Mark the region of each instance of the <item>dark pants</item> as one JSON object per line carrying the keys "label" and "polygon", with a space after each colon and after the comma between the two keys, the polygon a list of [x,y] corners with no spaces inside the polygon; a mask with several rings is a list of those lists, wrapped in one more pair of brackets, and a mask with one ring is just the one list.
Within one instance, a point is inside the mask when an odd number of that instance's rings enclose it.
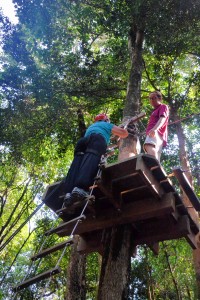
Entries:
{"label": "dark pants", "polygon": [[74,154],[74,158],[67,175],[66,179],[65,188],[65,192],[67,193],[72,191],[74,187],[78,187],[83,189],[87,191],[94,181],[94,178],[98,172],[98,168],[102,155],[105,154],[107,146],[105,140],[101,135],[97,134],[93,134],[89,136],[79,139],[75,148]]}

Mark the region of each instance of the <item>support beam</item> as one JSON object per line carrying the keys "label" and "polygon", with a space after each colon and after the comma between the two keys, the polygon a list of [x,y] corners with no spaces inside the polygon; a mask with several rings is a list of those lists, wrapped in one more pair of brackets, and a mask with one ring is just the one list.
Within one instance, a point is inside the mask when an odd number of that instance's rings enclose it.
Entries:
{"label": "support beam", "polygon": [[[166,215],[170,215],[171,213],[175,211],[175,202],[173,194],[169,193],[170,194],[164,194],[161,200],[159,201],[153,198],[151,199],[144,199],[141,201],[135,201],[128,203],[122,207],[121,213],[117,212],[112,209],[108,209],[104,211],[102,211],[100,216],[95,219],[88,217],[84,220],[78,225],[76,230],[76,234],[84,233],[111,227],[115,225],[125,224],[129,223],[133,223],[140,220],[146,220],[154,217],[158,217]],[[59,227],[55,228],[54,231],[60,236],[65,236],[70,234],[72,229],[72,224],[68,223],[63,224]]]}
{"label": "support beam", "polygon": [[136,239],[135,237],[134,243],[135,245],[144,244],[154,243],[160,241],[176,239],[183,237],[188,237],[191,233],[189,220],[188,216],[185,215],[180,217],[177,223],[176,222],[175,223],[173,218],[169,218],[161,219],[151,223],[147,223],[142,226],[139,227],[137,235],[135,233]]}
{"label": "support beam", "polygon": [[192,188],[187,178],[183,172],[180,168],[174,168],[173,171],[174,174],[176,178],[177,178],[180,185],[183,191],[184,191],[188,198],[191,202],[196,210],[199,211],[200,211],[200,202],[198,198]]}

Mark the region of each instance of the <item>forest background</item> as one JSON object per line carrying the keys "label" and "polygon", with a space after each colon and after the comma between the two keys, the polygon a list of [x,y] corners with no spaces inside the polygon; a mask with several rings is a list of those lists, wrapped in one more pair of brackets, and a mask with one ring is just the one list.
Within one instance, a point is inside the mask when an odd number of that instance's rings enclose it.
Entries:
{"label": "forest background", "polygon": [[[187,155],[195,191],[200,196],[199,160],[200,156],[199,114],[200,100],[200,18],[200,7],[198,1],[149,1],[109,0],[101,1],[91,0],[76,1],[62,0],[13,0],[19,21],[15,26],[0,11],[1,41],[3,52],[0,58],[0,146],[1,152],[0,181],[0,248],[1,252],[0,267],[0,276],[1,284],[0,299],[10,299],[13,285],[22,281],[30,264],[30,257],[42,243],[44,233],[56,218],[49,209],[43,206],[31,220],[15,235],[18,230],[40,203],[46,186],[65,177],[73,156],[74,145],[87,126],[92,123],[95,115],[100,112],[107,112],[113,123],[120,124],[128,101],[127,85],[131,78],[133,56],[130,50],[130,41],[136,38],[138,32],[143,32],[140,89],[137,107],[149,115],[151,109],[148,99],[149,92],[158,88],[162,91],[165,103],[169,104],[171,115],[170,122],[183,121],[169,125],[169,143],[162,156],[162,164],[167,173],[171,173],[172,168],[181,164],[181,156]],[[145,246],[138,248],[137,255],[132,261],[129,299],[197,299],[197,288],[192,251],[184,239],[160,243],[160,251],[157,257]],[[65,299],[67,286],[66,279],[67,268],[70,260],[70,249],[61,262],[63,273],[51,281],[47,293],[44,289],[45,283],[39,283],[27,289],[20,294],[20,299],[41,299],[46,292],[46,299]],[[95,299],[100,271],[99,257],[96,253],[86,256],[86,292],[85,299]],[[36,266],[37,272],[53,267],[56,263],[59,253]],[[139,131],[143,132],[147,122],[147,117],[139,125]],[[48,247],[59,241],[52,238],[47,241]],[[133,107],[137,104],[131,103],[130,116],[135,114]],[[183,135],[181,140],[177,138],[181,126]],[[141,144],[145,136],[141,135]]]}

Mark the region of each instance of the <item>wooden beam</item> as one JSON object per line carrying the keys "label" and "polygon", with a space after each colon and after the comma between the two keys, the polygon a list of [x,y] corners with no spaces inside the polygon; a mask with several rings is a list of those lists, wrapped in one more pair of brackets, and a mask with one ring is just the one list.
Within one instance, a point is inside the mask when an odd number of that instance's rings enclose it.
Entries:
{"label": "wooden beam", "polygon": [[31,260],[34,261],[40,258],[47,256],[47,255],[57,251],[64,248],[67,244],[70,245],[73,243],[73,239],[68,239],[67,241],[60,243],[52,247],[46,249],[38,253],[31,257]]}
{"label": "wooden beam", "polygon": [[77,247],[77,251],[81,254],[88,254],[92,252],[99,252],[101,255],[103,252],[103,246],[101,242],[101,240],[98,240],[94,239],[94,241],[86,240],[88,239],[81,236],[80,235]]}
{"label": "wooden beam", "polygon": [[153,243],[148,243],[147,245],[155,255],[158,255],[159,253],[159,242],[151,242]]}
{"label": "wooden beam", "polygon": [[174,168],[173,171],[174,174],[176,178],[177,178],[180,185],[183,191],[184,191],[188,198],[191,202],[196,210],[199,211],[200,211],[200,202],[198,198],[192,188],[187,178],[183,172],[180,168]]}
{"label": "wooden beam", "polygon": [[199,248],[198,245],[197,240],[196,242],[196,238],[193,234],[189,233],[190,234],[187,234],[185,238],[186,238],[186,239],[189,244],[194,250]]}
{"label": "wooden beam", "polygon": [[164,191],[161,185],[160,185],[158,180],[154,177],[150,170],[147,166],[144,161],[143,156],[140,156],[137,158],[136,169],[139,173],[143,180],[146,184],[147,186],[151,187],[152,192],[154,193],[155,197],[162,197],[162,196],[164,193]]}
{"label": "wooden beam", "polygon": [[58,266],[54,268],[38,275],[25,281],[12,289],[14,290],[12,291],[17,292],[35,283],[47,278],[51,278],[50,277],[55,275],[61,272],[60,266],[59,268]]}
{"label": "wooden beam", "polygon": [[189,220],[188,216],[181,216],[178,221],[178,223],[174,222],[173,218],[170,219],[169,217],[164,219],[165,218],[158,220],[157,221],[153,223],[146,224],[142,227],[141,225],[139,228],[137,236],[134,241],[135,246],[136,245],[153,243],[161,241],[175,239],[179,238],[186,237],[191,233],[190,227]]}
{"label": "wooden beam", "polygon": [[[104,211],[101,211],[101,215],[100,215],[95,219],[89,217],[82,221],[82,223],[77,226],[76,230],[76,234],[79,234],[92,231],[111,227],[115,225],[125,224],[134,222],[140,220],[146,220],[150,218],[161,216],[174,212],[175,208],[175,203],[173,194],[169,193],[170,194],[164,194],[161,200],[159,201],[153,198],[151,199],[145,199],[141,201],[135,201],[128,203],[122,207],[121,213],[117,212],[112,209],[108,209]],[[65,236],[70,234],[72,229],[72,224],[62,224],[61,226],[54,230],[60,236]]]}
{"label": "wooden beam", "polygon": [[74,223],[78,221],[81,221],[87,217],[85,215],[81,215],[75,218],[70,220],[70,221],[63,223],[62,223],[57,227],[50,230],[45,233],[46,236],[48,236],[61,230],[67,226],[71,227],[73,230],[74,225],[71,224]]}

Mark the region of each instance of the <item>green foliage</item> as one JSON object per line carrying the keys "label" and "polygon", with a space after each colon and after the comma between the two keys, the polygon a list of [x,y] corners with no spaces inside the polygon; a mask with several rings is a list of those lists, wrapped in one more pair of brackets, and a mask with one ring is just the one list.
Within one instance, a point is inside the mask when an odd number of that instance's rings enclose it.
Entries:
{"label": "green foliage", "polygon": [[173,241],[160,243],[160,248],[159,255],[155,256],[147,247],[139,247],[137,257],[132,262],[132,271],[130,295],[130,299],[167,299],[190,299],[195,299],[195,277],[192,259],[191,250],[187,243],[183,240],[177,240]]}
{"label": "green foliage", "polygon": [[[0,161],[1,191],[0,206],[1,220],[0,245],[4,244],[11,235],[26,219],[38,204],[47,184],[60,180],[65,176],[73,156],[73,147],[79,136],[77,110],[83,111],[86,126],[92,122],[93,116],[102,111],[106,111],[110,116],[112,121],[117,124],[121,122],[130,68],[130,59],[127,45],[130,32],[134,35],[137,29],[145,31],[145,40],[143,52],[144,66],[141,95],[143,109],[149,114],[151,110],[147,96],[150,91],[160,88],[164,96],[164,101],[170,105],[171,112],[176,111],[180,118],[199,112],[199,12],[199,1],[175,1],[163,0],[159,2],[154,0],[143,1],[113,0],[98,1],[26,0],[14,0],[19,18],[19,25],[13,26],[1,13],[0,18],[0,27],[2,32],[4,53],[0,58],[1,67],[0,72]],[[177,292],[169,268],[170,263],[182,299],[194,299],[194,272],[192,266],[190,248],[182,241],[162,244],[158,258],[153,257],[145,248],[140,250],[138,257],[133,262],[130,299],[148,299],[148,286],[154,295],[154,299],[176,299]],[[42,209],[34,218],[8,245],[1,253],[0,274],[2,281],[0,298],[5,299],[16,280],[21,281],[28,269],[29,259],[43,240],[43,233],[50,227],[55,217],[46,209]],[[182,122],[184,128],[189,156],[194,178],[195,188],[198,193],[200,184],[199,173],[200,144],[199,135],[199,115]],[[173,166],[180,165],[178,155],[178,145],[175,133],[176,125],[170,125],[169,146],[164,150],[162,163],[169,174]],[[87,268],[87,299],[94,299],[98,283],[99,263],[96,253],[88,257]],[[22,299],[41,299],[45,283],[43,282],[21,292]],[[60,299],[64,299],[65,273],[50,283],[52,293]],[[58,258],[56,255],[40,264],[36,271],[40,272],[55,265]],[[67,268],[69,256],[67,252],[61,263],[63,270]],[[140,123],[140,131],[144,131],[148,117]],[[53,238],[46,243],[50,246],[57,242]],[[110,162],[114,160],[116,156],[111,158]]]}

